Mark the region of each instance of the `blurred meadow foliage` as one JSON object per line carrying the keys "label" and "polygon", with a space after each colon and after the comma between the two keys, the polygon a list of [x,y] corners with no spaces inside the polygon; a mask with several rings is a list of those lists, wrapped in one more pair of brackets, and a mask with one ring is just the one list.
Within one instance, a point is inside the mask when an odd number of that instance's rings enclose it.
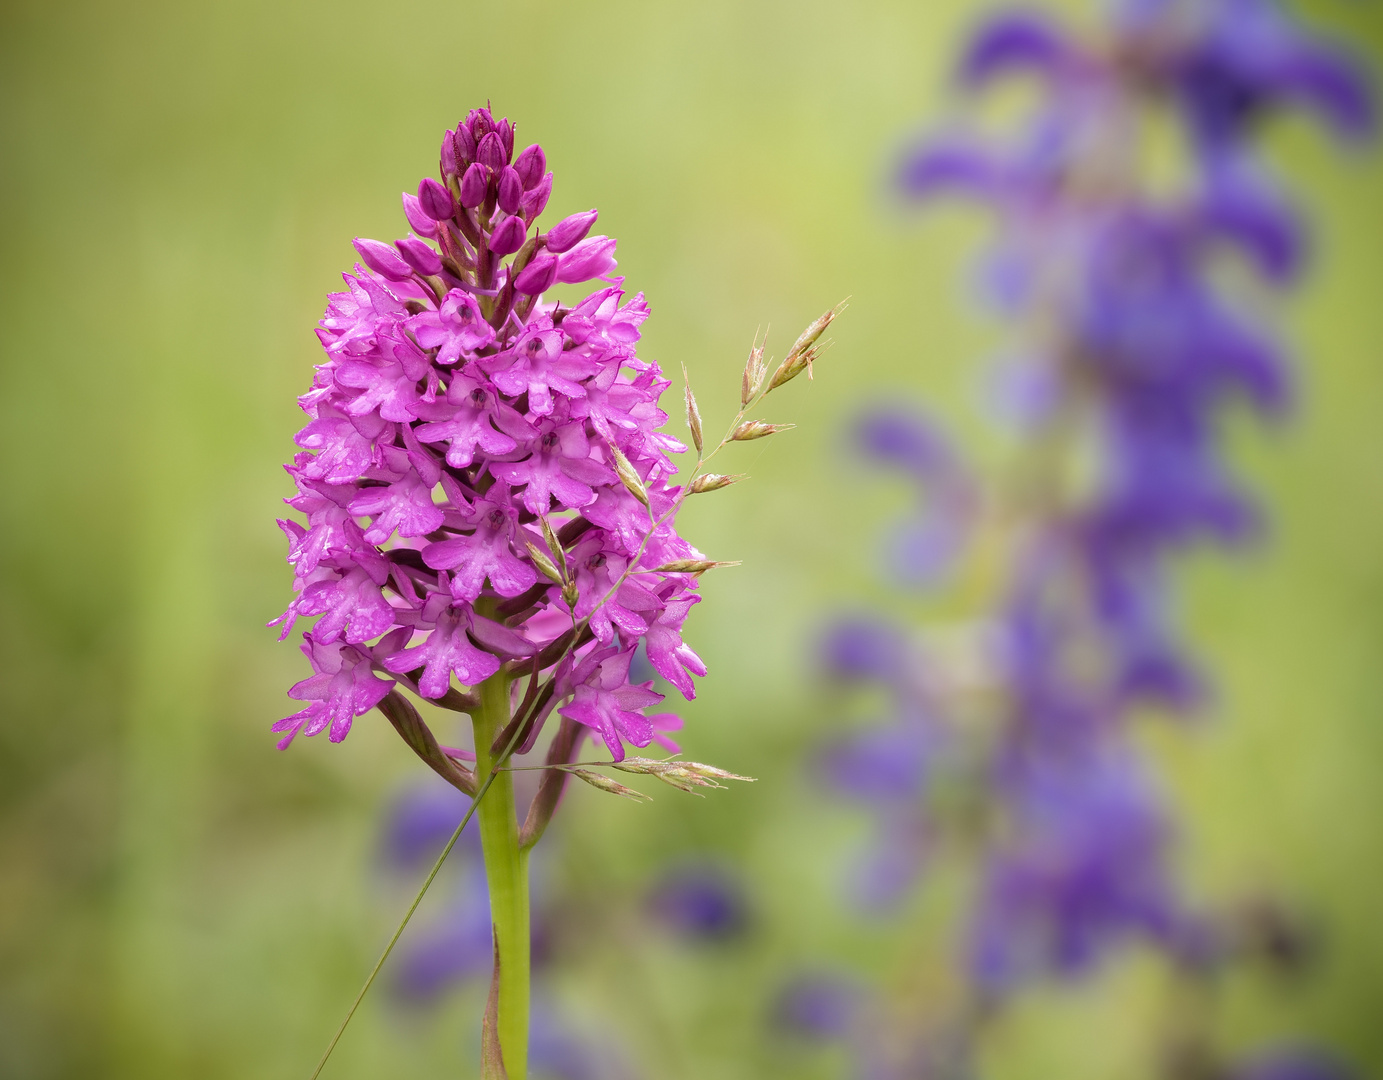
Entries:
{"label": "blurred meadow foliage", "polygon": [[[790,972],[839,965],[885,983],[897,978],[948,901],[945,880],[890,923],[862,923],[841,901],[842,852],[865,825],[813,790],[804,761],[836,721],[808,660],[814,626],[840,605],[896,602],[877,575],[878,533],[906,496],[859,475],[841,434],[857,406],[884,396],[927,402],[974,448],[996,451],[983,382],[997,331],[974,301],[970,274],[983,220],[970,212],[905,213],[885,184],[899,146],[946,115],[952,54],[978,12],[957,0],[930,3],[472,4],[44,4],[15,0],[0,15],[4,347],[0,434],[8,467],[0,544],[0,1077],[305,1077],[406,902],[411,881],[380,873],[376,854],[385,806],[424,771],[382,719],[365,717],[340,747],[316,740],[277,754],[267,726],[287,711],[300,656],[262,625],[287,603],[290,577],[275,519],[318,345],[310,330],[353,257],[349,238],[399,233],[399,191],[432,172],[439,133],[487,98],[547,148],[558,194],[548,218],[597,205],[631,289],[649,294],[644,349],[670,372],[688,365],[710,428],[731,415],[754,328],[770,326],[770,350],[843,295],[853,298],[811,388],[790,402],[799,430],[753,446],[742,462],[754,481],[692,504],[680,522],[708,555],[745,561],[708,579],[687,635],[712,670],[685,714],[687,755],[761,778],[702,802],[663,788],[646,807],[574,790],[547,843],[546,874],[563,891],[566,947],[552,990],[654,1079],[839,1076],[840,1063],[770,1032],[771,997]],[[1249,557],[1196,565],[1185,621],[1219,688],[1211,722],[1157,744],[1183,812],[1185,872],[1206,892],[1277,883],[1315,919],[1325,951],[1315,978],[1297,989],[1231,985],[1220,1022],[1231,1043],[1302,1034],[1331,1044],[1366,1070],[1383,1071],[1383,662],[1383,155],[1343,162],[1308,124],[1285,121],[1267,139],[1314,221],[1314,271],[1281,319],[1301,363],[1299,415],[1272,435],[1236,431],[1237,457],[1265,498],[1273,532]],[[1150,980],[1134,963],[1087,987],[1039,995],[1006,1021],[986,1066],[997,1080],[1152,1076],[1145,1035]],[[419,1012],[380,994],[366,1002],[325,1076],[465,1075],[481,1000],[478,987]],[[693,949],[662,932],[643,901],[660,872],[698,858],[743,874],[748,914],[736,935]],[[1383,60],[1383,18],[1372,5],[1298,4],[1303,16]]]}

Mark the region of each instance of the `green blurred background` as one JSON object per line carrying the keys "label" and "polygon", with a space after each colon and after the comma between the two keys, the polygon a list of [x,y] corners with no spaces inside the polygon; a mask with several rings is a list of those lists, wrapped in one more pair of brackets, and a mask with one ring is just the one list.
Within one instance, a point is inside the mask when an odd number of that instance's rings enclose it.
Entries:
{"label": "green blurred background", "polygon": [[[816,378],[771,403],[800,429],[742,453],[754,481],[689,507],[682,529],[704,551],[745,565],[708,581],[688,637],[712,668],[687,716],[687,753],[762,779],[702,802],[668,791],[642,807],[578,790],[545,841],[553,872],[583,899],[580,943],[560,985],[654,1078],[838,1076],[840,1063],[764,1037],[766,1003],[783,970],[841,963],[895,982],[907,976],[910,916],[866,926],[842,905],[843,855],[864,825],[811,788],[801,762],[834,723],[806,660],[811,629],[835,606],[883,598],[875,536],[905,497],[854,477],[840,447],[851,409],[884,393],[927,401],[975,447],[990,437],[979,406],[983,360],[999,339],[967,288],[983,222],[963,212],[909,217],[886,195],[886,166],[905,138],[946,115],[948,63],[978,9],[962,2],[704,3],[242,3],[5,4],[0,34],[3,392],[4,527],[0,532],[0,1077],[305,1077],[407,899],[372,863],[383,807],[422,768],[377,715],[362,719],[342,746],[314,739],[277,754],[267,725],[284,714],[303,659],[262,626],[290,596],[278,516],[298,412],[319,349],[311,330],[358,234],[389,239],[404,231],[397,193],[435,170],[439,133],[485,99],[546,148],[557,179],[550,217],[597,205],[631,287],[650,296],[643,355],[690,369],[710,428],[729,418],[750,337],[767,324],[781,349],[801,325],[846,294],[854,297]],[[1248,980],[1228,985],[1218,1022],[1228,1046],[1286,1034],[1319,1037],[1383,1074],[1383,468],[1383,159],[1340,155],[1304,122],[1286,121],[1267,140],[1316,222],[1316,270],[1282,320],[1303,361],[1299,419],[1267,437],[1244,427],[1235,450],[1276,520],[1270,543],[1237,563],[1205,558],[1187,572],[1186,622],[1221,686],[1212,722],[1158,741],[1186,818],[1185,870],[1205,894],[1277,883],[1318,921],[1327,951],[1311,983],[1289,991]],[[1085,988],[1039,995],[1003,1023],[985,1064],[993,1078],[1149,1076],[1150,982],[1134,963]],[[464,990],[430,1013],[410,1016],[379,995],[356,1018],[326,1076],[469,1076],[479,997]],[[738,948],[691,952],[663,942],[638,920],[638,895],[661,866],[689,854],[718,856],[748,873],[754,928]],[[1317,3],[1304,14],[1383,58],[1383,19],[1375,6]]]}

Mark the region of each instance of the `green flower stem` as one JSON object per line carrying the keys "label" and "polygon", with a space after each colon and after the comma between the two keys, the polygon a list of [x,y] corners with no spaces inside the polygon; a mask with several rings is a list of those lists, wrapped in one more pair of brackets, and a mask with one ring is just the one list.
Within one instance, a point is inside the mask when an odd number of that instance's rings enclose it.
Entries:
{"label": "green flower stem", "polygon": [[[526,1080],[527,1072],[530,966],[530,926],[527,851],[520,850],[512,773],[502,770],[495,773],[490,791],[479,801],[478,814],[489,891],[492,922],[499,955],[498,1033],[508,1080]],[[480,686],[481,706],[473,715],[477,778],[488,776],[496,766],[496,756],[491,753],[492,742],[510,721],[510,679],[502,669]]]}

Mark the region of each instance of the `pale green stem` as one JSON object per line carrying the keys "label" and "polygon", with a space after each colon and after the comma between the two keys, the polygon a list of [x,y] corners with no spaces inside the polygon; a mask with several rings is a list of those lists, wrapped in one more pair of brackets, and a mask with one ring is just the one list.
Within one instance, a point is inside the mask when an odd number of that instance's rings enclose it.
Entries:
{"label": "pale green stem", "polygon": [[[530,928],[527,851],[520,851],[512,774],[505,770],[494,774],[492,788],[477,808],[488,884],[493,928],[499,955],[498,1033],[508,1080],[526,1080],[527,1068],[530,965]],[[501,670],[480,686],[481,707],[473,715],[477,777],[489,776],[497,763],[490,749],[496,736],[510,721],[509,677]]]}

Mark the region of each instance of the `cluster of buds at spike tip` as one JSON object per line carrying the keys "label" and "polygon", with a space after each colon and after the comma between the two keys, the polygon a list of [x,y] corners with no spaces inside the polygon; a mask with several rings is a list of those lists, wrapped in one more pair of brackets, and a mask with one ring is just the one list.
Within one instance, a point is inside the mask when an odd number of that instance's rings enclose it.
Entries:
{"label": "cluster of buds at spike tip", "polygon": [[[515,127],[506,119],[495,120],[488,109],[477,109],[441,140],[440,179],[424,178],[414,195],[404,193],[404,210],[415,233],[391,246],[371,239],[356,242],[365,265],[391,282],[421,281],[439,305],[456,288],[475,294],[485,320],[502,331],[513,312],[526,318],[541,294],[559,282],[575,283],[608,274],[614,268],[614,241],[606,237],[586,238],[598,215],[594,209],[569,216],[541,234],[532,227],[549,202],[553,184],[543,149],[535,143],[515,154]],[[427,309],[426,298],[404,300],[417,314]],[[502,262],[514,255],[507,267]]]}

